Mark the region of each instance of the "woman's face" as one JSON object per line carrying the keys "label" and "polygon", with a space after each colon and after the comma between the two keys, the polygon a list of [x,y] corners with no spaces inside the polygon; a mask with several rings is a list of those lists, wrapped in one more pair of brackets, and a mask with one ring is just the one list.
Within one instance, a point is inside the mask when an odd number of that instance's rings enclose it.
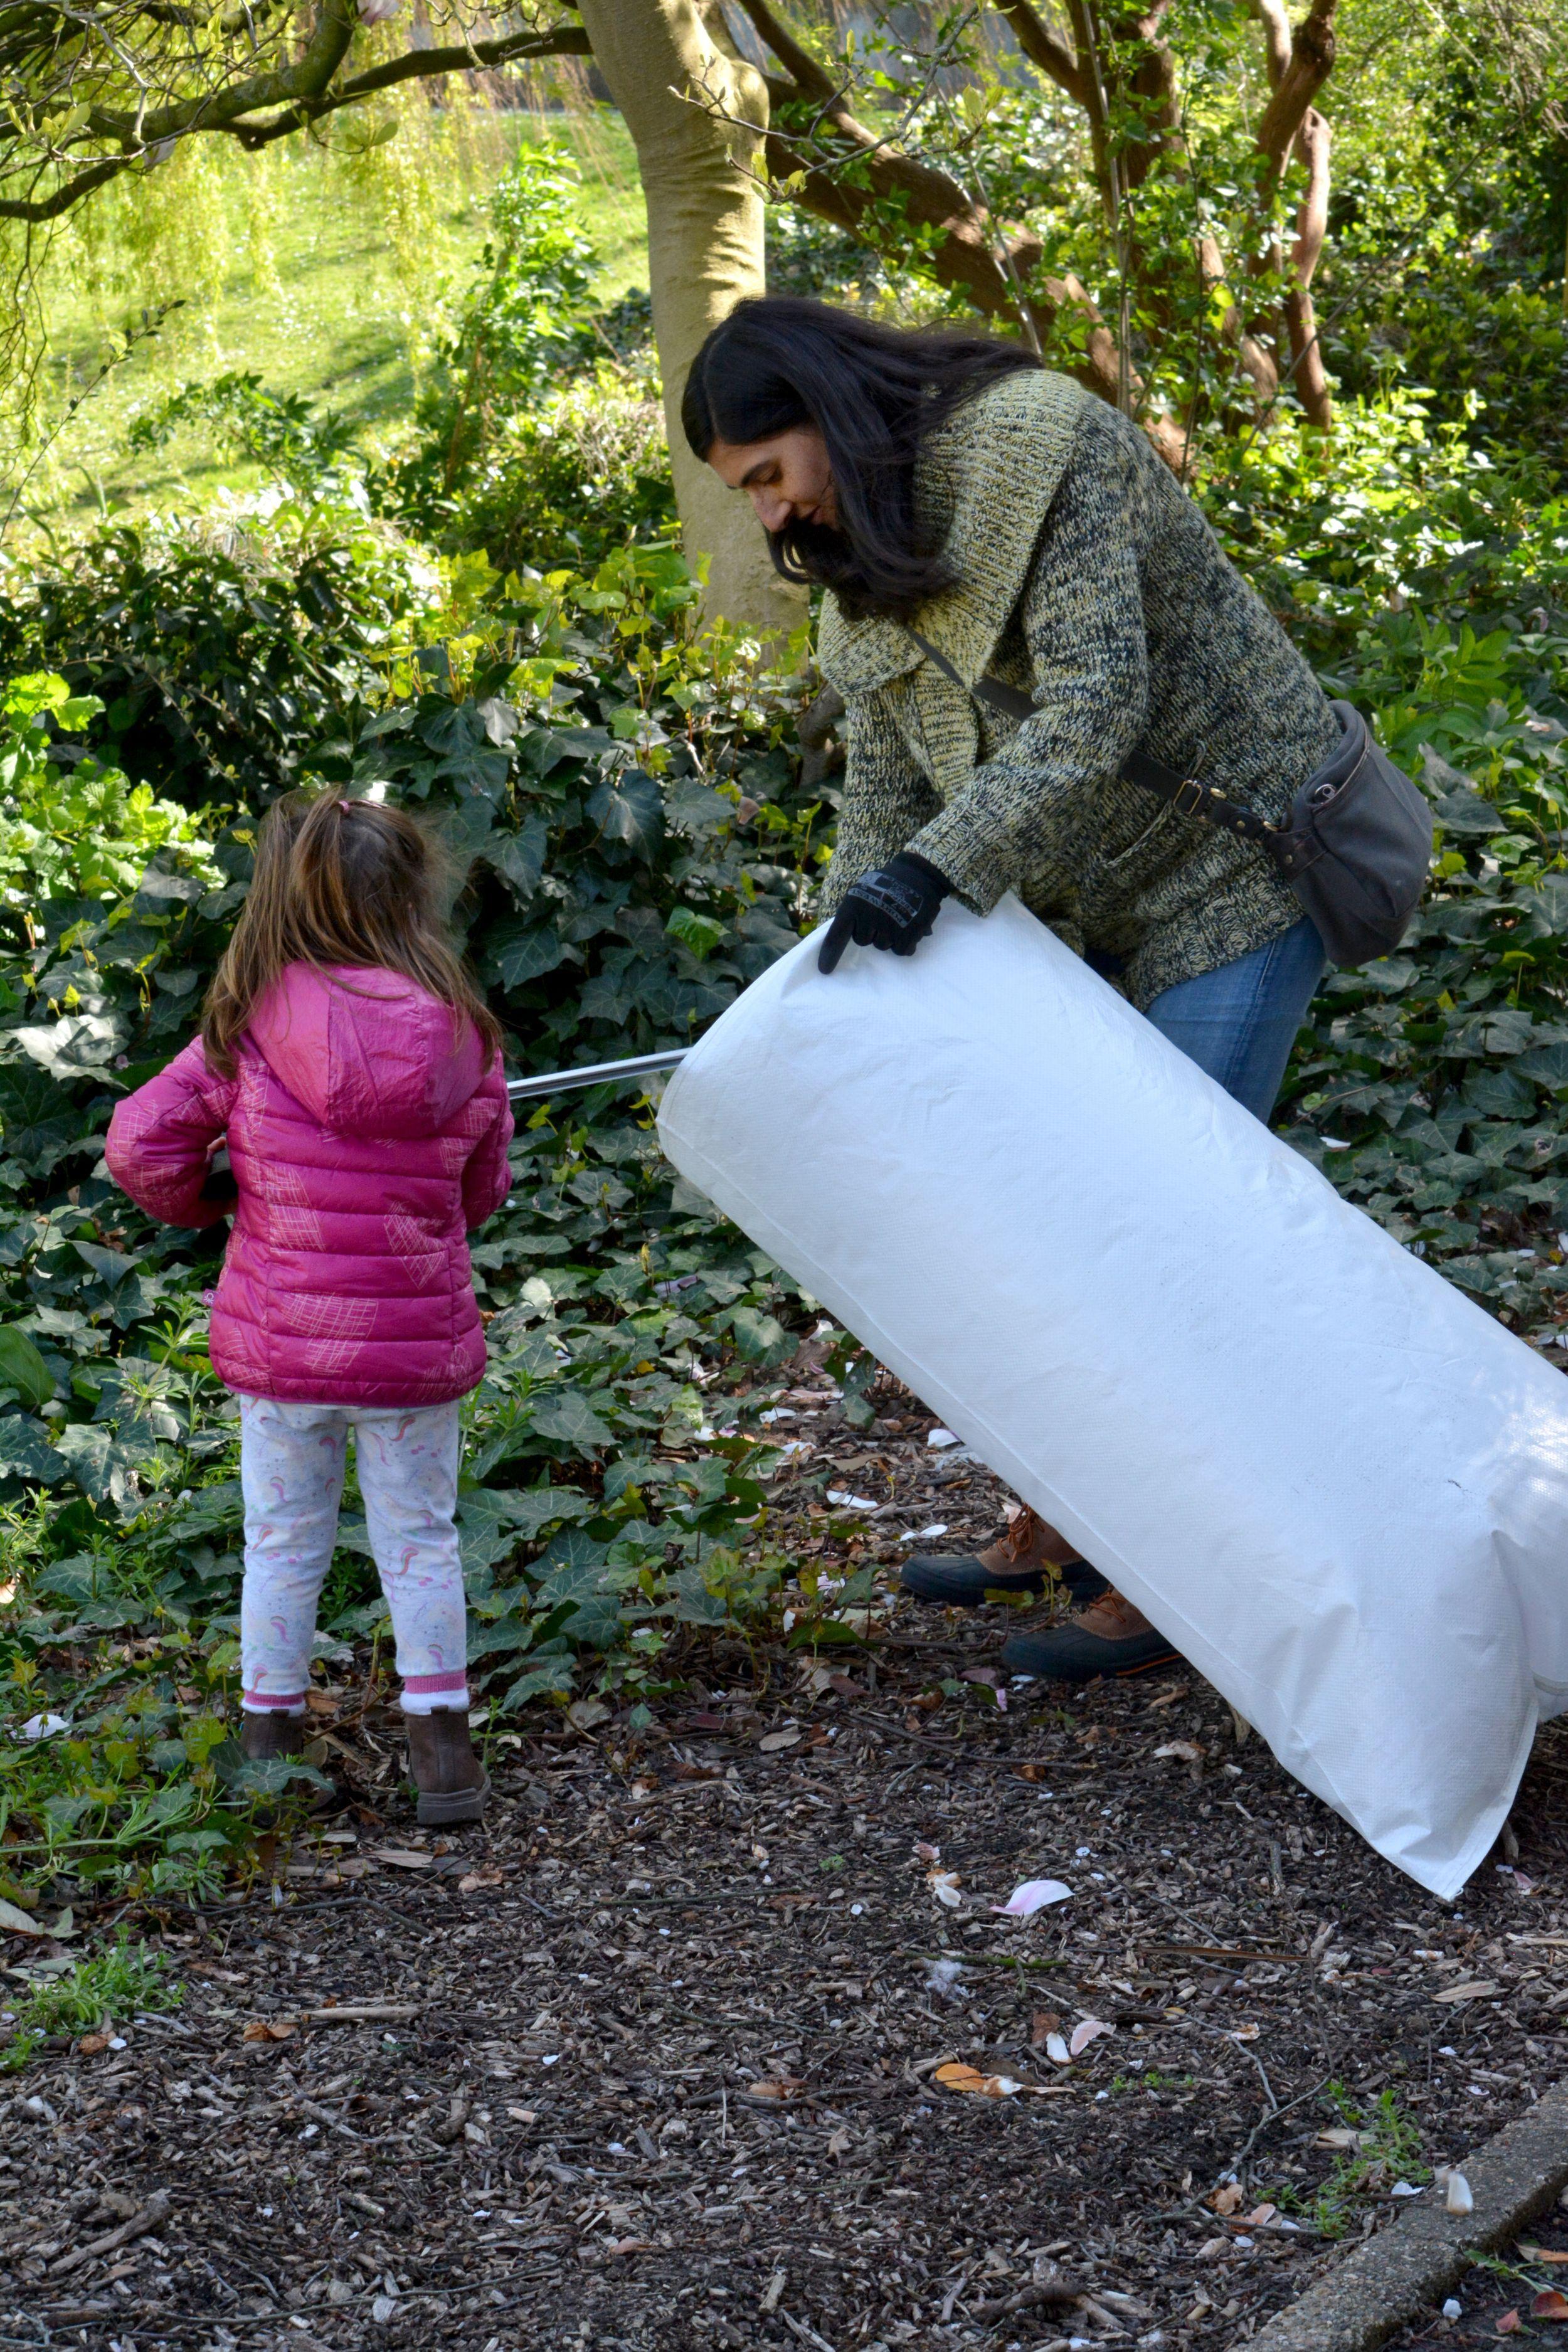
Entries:
{"label": "woman's face", "polygon": [[814,425],[800,425],[756,442],[738,446],[717,438],[708,452],[707,461],[729,488],[745,490],[764,530],[774,534],[798,520],[837,530],[838,518],[827,452],[821,434]]}

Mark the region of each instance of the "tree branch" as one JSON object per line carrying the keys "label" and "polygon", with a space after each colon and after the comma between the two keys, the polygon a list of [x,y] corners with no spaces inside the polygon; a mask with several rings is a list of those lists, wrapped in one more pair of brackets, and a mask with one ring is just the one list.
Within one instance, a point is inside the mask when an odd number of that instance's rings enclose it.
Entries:
{"label": "tree branch", "polygon": [[247,150],[257,150],[381,90],[411,79],[440,76],[467,69],[489,69],[525,58],[560,55],[592,56],[588,35],[579,27],[563,26],[542,35],[517,35],[484,41],[408,52],[353,77],[320,100],[307,101],[261,124],[236,121],[215,126],[230,133]]}
{"label": "tree branch", "polygon": [[0,218],[39,224],[57,218],[105,183],[126,169],[134,159],[130,156],[116,156],[100,161],[56,188],[47,199],[0,199]]}
{"label": "tree branch", "polygon": [[1338,0],[1313,0],[1310,13],[1295,29],[1289,61],[1258,124],[1255,142],[1270,165],[1269,185],[1277,184],[1291,144],[1317,95],[1332,68],[1335,57],[1334,18]]}
{"label": "tree branch", "polygon": [[1289,65],[1292,43],[1291,29],[1284,0],[1251,0],[1253,14],[1263,28],[1268,78],[1271,90],[1278,89]]}
{"label": "tree branch", "polygon": [[[831,104],[840,97],[838,87],[815,57],[789,33],[764,0],[739,0],[760,36],[793,79],[796,88],[778,95]],[[773,85],[770,83],[770,96],[773,95]]]}
{"label": "tree branch", "polygon": [[1079,61],[1070,47],[1047,25],[1029,0],[996,0],[996,5],[1011,25],[1024,55],[1087,111],[1090,105],[1090,93]]}

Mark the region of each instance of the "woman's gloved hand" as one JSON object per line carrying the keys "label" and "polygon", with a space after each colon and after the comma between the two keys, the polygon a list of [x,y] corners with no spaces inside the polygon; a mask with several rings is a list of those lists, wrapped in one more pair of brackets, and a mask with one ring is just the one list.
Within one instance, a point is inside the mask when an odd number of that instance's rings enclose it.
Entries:
{"label": "woman's gloved hand", "polygon": [[918,855],[903,851],[886,865],[861,877],[849,889],[832,922],[818,956],[819,971],[827,975],[836,969],[849,941],[909,956],[932,929],[941,904],[954,887],[945,876]]}

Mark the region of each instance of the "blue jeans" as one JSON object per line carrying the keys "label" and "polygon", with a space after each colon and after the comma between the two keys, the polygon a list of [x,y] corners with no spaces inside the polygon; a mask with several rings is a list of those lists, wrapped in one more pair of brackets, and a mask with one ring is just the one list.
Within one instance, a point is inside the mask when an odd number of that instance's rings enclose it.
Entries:
{"label": "blue jeans", "polygon": [[1165,1036],[1259,1119],[1267,1122],[1273,1109],[1295,1040],[1327,961],[1321,940],[1310,919],[1304,918],[1287,932],[1246,957],[1165,990],[1149,1005],[1147,1016]]}

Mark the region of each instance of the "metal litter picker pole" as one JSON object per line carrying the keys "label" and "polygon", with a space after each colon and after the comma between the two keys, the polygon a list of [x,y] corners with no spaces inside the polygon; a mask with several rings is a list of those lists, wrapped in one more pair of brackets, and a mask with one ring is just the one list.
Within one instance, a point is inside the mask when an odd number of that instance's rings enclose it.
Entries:
{"label": "metal litter picker pole", "polygon": [[682,1062],[689,1049],[678,1048],[600,1065],[584,1066],[560,1072],[532,1075],[508,1082],[510,1098],[514,1101],[547,1097],[558,1094],[583,1090],[603,1084],[615,1084],[671,1072]]}

